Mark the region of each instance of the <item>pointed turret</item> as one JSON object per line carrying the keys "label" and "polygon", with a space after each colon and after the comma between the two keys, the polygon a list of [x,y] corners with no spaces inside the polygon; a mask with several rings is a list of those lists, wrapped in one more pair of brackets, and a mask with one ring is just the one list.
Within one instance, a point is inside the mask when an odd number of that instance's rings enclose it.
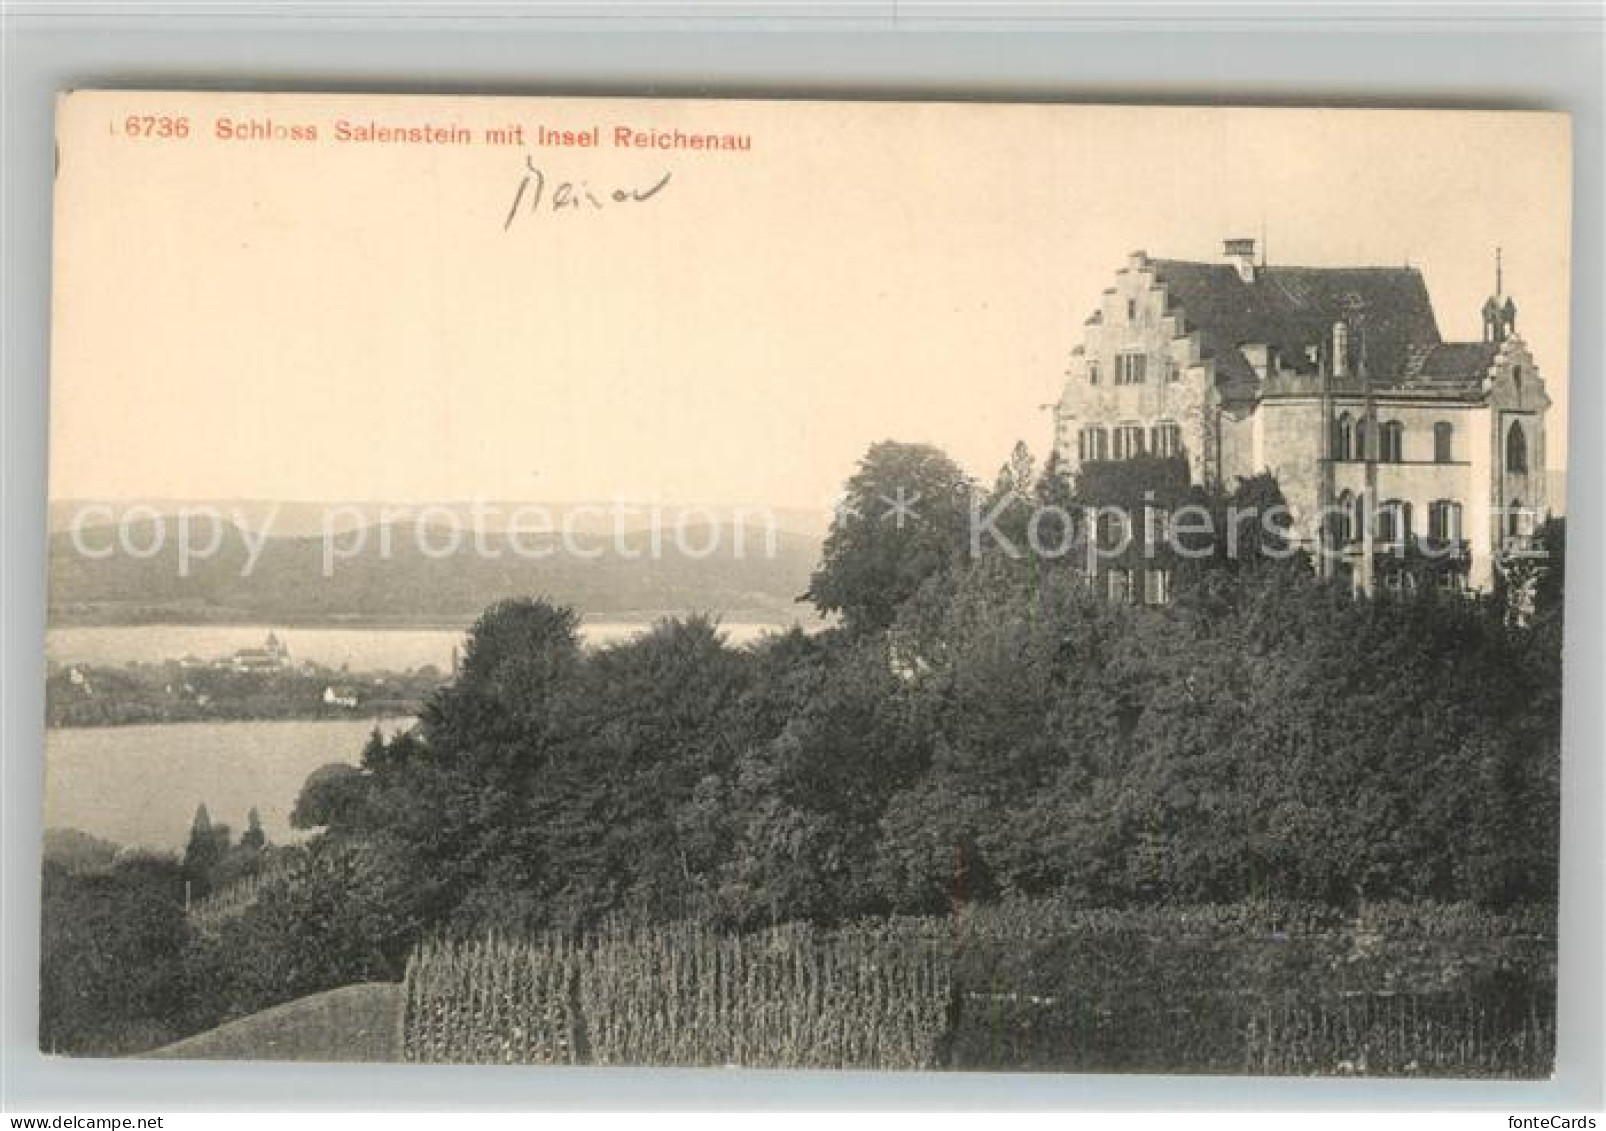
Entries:
{"label": "pointed turret", "polygon": [[1495,255],[1495,292],[1488,297],[1482,307],[1483,339],[1489,343],[1500,343],[1513,334],[1515,329],[1516,306],[1511,297],[1504,294],[1503,285],[1503,254],[1501,248],[1497,248]]}

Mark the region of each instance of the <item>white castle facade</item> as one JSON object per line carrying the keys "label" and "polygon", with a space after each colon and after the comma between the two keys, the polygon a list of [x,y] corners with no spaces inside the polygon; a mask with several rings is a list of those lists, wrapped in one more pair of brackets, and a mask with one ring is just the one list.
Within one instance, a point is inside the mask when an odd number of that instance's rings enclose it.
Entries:
{"label": "white castle facade", "polygon": [[1542,375],[1516,329],[1516,307],[1496,270],[1496,290],[1483,305],[1481,341],[1442,341],[1422,274],[1411,268],[1310,268],[1257,265],[1252,240],[1234,239],[1219,263],[1155,259],[1135,251],[1102,295],[1072,355],[1062,396],[1055,407],[1055,451],[1071,474],[1087,462],[1153,455],[1186,458],[1194,482],[1231,488],[1240,478],[1267,471],[1277,478],[1292,514],[1294,538],[1306,549],[1319,549],[1324,570],[1370,588],[1378,555],[1414,548],[1457,565],[1441,574],[1452,584],[1487,590],[1504,563],[1530,552],[1536,523],[1546,512],[1546,414],[1550,403]]}

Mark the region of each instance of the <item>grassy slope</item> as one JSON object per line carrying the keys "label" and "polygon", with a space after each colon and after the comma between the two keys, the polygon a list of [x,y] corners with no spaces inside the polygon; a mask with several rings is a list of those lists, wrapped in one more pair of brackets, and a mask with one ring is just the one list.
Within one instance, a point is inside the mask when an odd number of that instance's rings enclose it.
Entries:
{"label": "grassy slope", "polygon": [[302,998],[246,1017],[142,1055],[151,1058],[197,1060],[269,1060],[315,1062],[392,1062],[401,1060],[400,1033],[401,984],[371,983],[349,986]]}

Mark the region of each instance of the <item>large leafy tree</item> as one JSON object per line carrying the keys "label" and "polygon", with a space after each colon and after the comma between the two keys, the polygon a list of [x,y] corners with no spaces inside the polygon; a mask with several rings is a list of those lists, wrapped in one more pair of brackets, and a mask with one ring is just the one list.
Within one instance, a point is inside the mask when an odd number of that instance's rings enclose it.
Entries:
{"label": "large leafy tree", "polygon": [[821,564],[813,575],[807,596],[822,612],[841,614],[847,627],[855,633],[874,632],[889,626],[899,605],[928,577],[950,569],[968,553],[974,485],[951,459],[933,446],[885,441],[872,446],[849,481],[824,546]]}
{"label": "large leafy tree", "polygon": [[925,767],[925,748],[881,639],[839,636],[812,655],[795,649],[773,659],[763,677],[777,683],[759,687],[749,702],[782,707],[776,718],[782,724],[766,737],[752,734],[739,762],[730,794],[733,821],[731,853],[720,875],[718,913],[722,919],[748,925],[799,918],[833,920],[883,909],[871,873],[879,821],[891,796],[917,778]]}
{"label": "large leafy tree", "polygon": [[736,761],[742,722],[739,712],[750,666],[749,657],[729,648],[716,624],[706,617],[664,620],[634,640],[599,651],[587,660],[579,705],[580,732],[551,758],[533,785],[531,803],[543,873],[537,883],[576,922],[600,913],[628,909],[633,916],[675,918],[696,900],[707,865],[680,817],[706,783],[727,780]]}
{"label": "large leafy tree", "polygon": [[[315,770],[305,779],[290,816],[290,823],[293,828],[305,830],[324,828],[348,830],[359,824],[371,790],[371,781],[360,768],[344,763],[330,763]],[[384,741],[376,730],[370,740],[369,749],[383,748]]]}
{"label": "large leafy tree", "polygon": [[1001,889],[1040,890],[1060,882],[1063,856],[1044,849],[1044,837],[1025,831],[1025,821],[1051,828],[1079,803],[1095,773],[1117,758],[1126,706],[1122,689],[1108,677],[1112,645],[1132,622],[1132,611],[1097,599],[1071,571],[1035,569],[1032,562],[990,554],[965,570],[932,580],[902,608],[890,636],[894,661],[903,678],[909,726],[927,747],[927,772],[908,782],[892,801],[883,820],[877,877],[889,899],[904,910],[937,911],[962,887],[965,898],[983,898]]}
{"label": "large leafy tree", "polygon": [[269,878],[249,909],[223,925],[219,937],[206,943],[208,966],[219,984],[207,987],[209,994],[223,996],[231,1015],[249,1013],[294,998],[356,982],[398,979],[421,925],[416,916],[412,878],[382,840],[359,843],[342,838],[324,836],[290,858],[286,867]]}

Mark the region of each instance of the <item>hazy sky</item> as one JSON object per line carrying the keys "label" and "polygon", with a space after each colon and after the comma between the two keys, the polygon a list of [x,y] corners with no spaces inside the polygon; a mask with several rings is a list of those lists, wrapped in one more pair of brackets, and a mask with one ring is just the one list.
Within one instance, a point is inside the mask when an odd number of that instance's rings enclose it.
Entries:
{"label": "hazy sky", "polygon": [[[884,438],[931,441],[986,478],[1021,438],[1043,455],[1067,358],[1098,295],[1133,248],[1168,258],[1217,258],[1223,236],[1267,234],[1272,264],[1418,266],[1424,273],[1445,337],[1475,340],[1497,245],[1505,247],[1506,285],[1555,404],[1548,450],[1553,465],[1565,463],[1570,137],[1565,116],[1480,113],[523,100],[122,94],[71,96],[61,103],[51,470],[55,498],[638,499],[825,507],[868,444]],[[601,128],[599,149],[336,142],[338,120],[399,126]],[[548,181],[585,180],[597,196],[671,180],[649,200],[505,220],[529,155]],[[748,152],[621,150],[608,145],[615,127],[751,134]],[[318,142],[218,140],[216,119],[317,128]],[[188,138],[150,138],[138,114],[188,116]]]}

